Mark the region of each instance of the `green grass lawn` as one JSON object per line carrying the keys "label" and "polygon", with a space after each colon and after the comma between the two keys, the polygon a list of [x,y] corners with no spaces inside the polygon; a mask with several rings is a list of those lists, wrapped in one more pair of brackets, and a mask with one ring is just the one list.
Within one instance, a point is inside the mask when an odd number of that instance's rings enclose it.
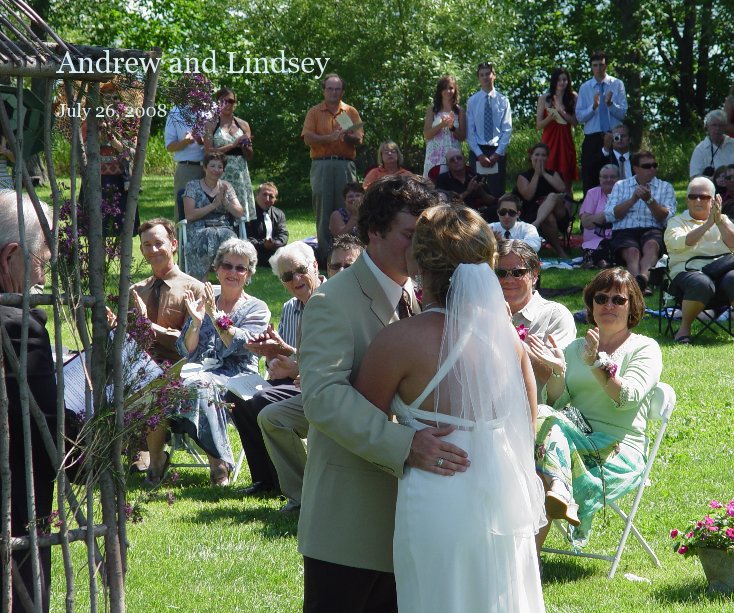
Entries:
{"label": "green grass lawn", "polygon": [[[718,612],[733,608],[731,601],[709,596],[698,559],[686,559],[673,552],[669,532],[672,527],[683,528],[690,519],[703,517],[710,499],[729,500],[734,497],[732,478],[734,423],[734,343],[725,337],[708,336],[690,346],[677,346],[669,339],[660,339],[664,362],[662,380],[674,387],[679,400],[635,522],[661,559],[662,568],[655,568],[632,536],[614,581],[607,581],[608,563],[544,555],[544,591],[548,612],[663,611]],[[180,469],[178,482],[163,485],[160,496],[142,503],[143,522],[128,525],[129,542],[126,600],[129,611],[300,611],[302,595],[302,561],[296,549],[297,520],[276,513],[282,502],[275,498],[245,498],[236,490],[251,483],[245,466],[235,487],[209,488],[206,469]],[[172,216],[171,178],[165,177],[147,177],[141,202],[141,220],[160,215]],[[543,288],[578,287],[578,292],[557,299],[574,311],[582,308],[581,289],[593,276],[593,271],[544,271]],[[286,293],[268,269],[259,269],[248,292],[267,301],[277,322]],[[623,524],[609,512],[609,525],[603,528],[599,517],[589,550],[612,553]],[[315,233],[310,208],[285,209],[292,238],[297,239]],[[83,545],[75,544],[77,609],[88,609]],[[65,589],[59,548],[55,548],[52,610],[63,610]],[[146,496],[139,477],[130,477],[129,502],[142,501]],[[657,338],[657,320],[646,317],[636,331]],[[236,458],[241,447],[235,429],[229,430]],[[547,544],[561,547],[562,541],[553,531]],[[627,580],[626,572],[646,578],[650,583]],[[680,199],[685,184],[675,185]],[[657,309],[657,295],[647,305]],[[166,500],[169,491],[175,500]]]}

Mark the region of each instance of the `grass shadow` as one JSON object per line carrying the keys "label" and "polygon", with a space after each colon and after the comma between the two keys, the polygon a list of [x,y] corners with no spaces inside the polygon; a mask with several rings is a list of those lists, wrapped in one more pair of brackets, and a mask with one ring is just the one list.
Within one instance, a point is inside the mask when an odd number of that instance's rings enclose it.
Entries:
{"label": "grass shadow", "polygon": [[701,578],[697,580],[692,580],[685,582],[676,581],[676,583],[659,587],[653,590],[654,597],[661,602],[691,605],[701,605],[720,604],[722,611],[732,609],[732,599],[718,593],[708,591],[705,580]]}
{"label": "grass shadow", "polygon": [[284,514],[273,508],[260,506],[252,508],[236,508],[226,507],[209,508],[200,510],[189,520],[193,523],[210,524],[216,522],[229,521],[241,524],[246,523],[256,523],[260,525],[257,531],[265,540],[273,540],[294,536],[297,532],[298,514]]}
{"label": "grass shadow", "polygon": [[575,582],[591,576],[595,574],[597,569],[594,565],[581,563],[555,554],[543,554],[542,558],[543,564],[543,569],[542,584],[562,584]]}

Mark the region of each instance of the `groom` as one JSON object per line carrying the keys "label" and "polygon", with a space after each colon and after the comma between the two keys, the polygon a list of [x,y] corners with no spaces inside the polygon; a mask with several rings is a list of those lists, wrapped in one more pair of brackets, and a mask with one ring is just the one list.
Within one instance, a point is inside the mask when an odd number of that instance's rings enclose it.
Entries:
{"label": "groom", "polygon": [[428,428],[419,431],[390,421],[351,386],[369,344],[381,329],[405,313],[403,292],[409,296],[413,313],[418,309],[408,277],[406,257],[419,213],[438,202],[432,190],[415,178],[393,177],[376,182],[367,192],[359,212],[358,231],[367,249],[353,265],[323,285],[309,300],[303,316],[300,364],[305,414],[310,424],[299,529],[299,550],[304,556],[304,612],[366,611],[397,611],[394,575],[392,571],[392,545],[397,484],[406,464],[443,475],[467,470],[466,453],[442,439],[453,428]]}

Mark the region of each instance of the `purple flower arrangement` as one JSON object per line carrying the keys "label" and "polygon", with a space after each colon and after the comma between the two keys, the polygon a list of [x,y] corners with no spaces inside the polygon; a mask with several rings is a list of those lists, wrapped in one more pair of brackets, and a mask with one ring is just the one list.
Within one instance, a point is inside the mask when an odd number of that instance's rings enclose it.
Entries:
{"label": "purple flower arrangement", "polygon": [[670,537],[675,540],[674,551],[685,556],[695,555],[696,549],[705,548],[722,550],[734,556],[734,498],[727,503],[723,503],[717,500],[713,500],[709,503],[710,513],[705,515],[703,519],[691,521],[686,530],[679,530],[675,528],[670,531]]}
{"label": "purple flower arrangement", "polygon": [[185,73],[161,88],[163,97],[167,99],[179,109],[182,120],[186,127],[190,129],[193,137],[203,137],[207,123],[218,114],[219,109],[214,100],[214,85],[205,75],[198,73]]}

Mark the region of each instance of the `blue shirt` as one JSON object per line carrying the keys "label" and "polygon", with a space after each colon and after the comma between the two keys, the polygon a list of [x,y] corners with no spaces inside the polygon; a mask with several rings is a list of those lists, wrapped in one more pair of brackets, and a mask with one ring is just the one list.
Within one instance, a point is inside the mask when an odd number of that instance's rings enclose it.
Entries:
{"label": "blue shirt", "polygon": [[[481,89],[470,97],[467,103],[467,116],[468,130],[467,139],[470,149],[477,157],[483,154],[479,145],[492,145],[497,146],[496,154],[505,156],[512,132],[512,121],[510,104],[507,98],[495,89],[488,93]],[[494,137],[488,142],[484,134],[484,109],[488,95],[492,106]]]}
{"label": "blue shirt", "polygon": [[[167,116],[164,135],[165,145],[167,147],[175,142],[183,140],[186,135],[192,128],[181,113],[179,107],[173,107]],[[179,162],[183,161],[202,162],[204,155],[204,147],[195,142],[182,149],[173,153],[174,161]]]}
{"label": "blue shirt", "polygon": [[[593,134],[601,131],[599,112],[605,104],[603,95],[601,96],[599,105],[595,110],[593,106],[595,94],[600,92],[600,83],[593,77],[582,84],[579,91],[575,109],[577,121],[584,124],[584,134]],[[612,103],[608,106],[609,118],[609,130],[620,124],[624,119],[628,108],[624,84],[621,80],[607,75],[603,81],[605,85],[605,94],[612,90]]]}

